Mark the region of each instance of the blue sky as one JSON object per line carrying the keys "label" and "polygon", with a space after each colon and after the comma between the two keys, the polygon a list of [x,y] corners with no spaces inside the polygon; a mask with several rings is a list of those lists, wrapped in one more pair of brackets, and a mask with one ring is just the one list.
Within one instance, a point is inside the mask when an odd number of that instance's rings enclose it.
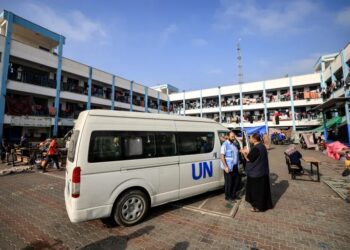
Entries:
{"label": "blue sky", "polygon": [[182,90],[190,90],[237,83],[236,42],[241,38],[244,78],[245,82],[283,77],[287,74],[295,75],[313,72],[313,66],[320,55],[340,51],[350,40],[350,1],[342,0],[327,1],[297,0],[290,1],[282,0],[270,1],[246,0],[242,1],[218,0],[165,0],[69,1],[6,1],[0,0],[0,8],[6,9],[65,36],[64,56],[148,86],[166,83],[171,84]]}

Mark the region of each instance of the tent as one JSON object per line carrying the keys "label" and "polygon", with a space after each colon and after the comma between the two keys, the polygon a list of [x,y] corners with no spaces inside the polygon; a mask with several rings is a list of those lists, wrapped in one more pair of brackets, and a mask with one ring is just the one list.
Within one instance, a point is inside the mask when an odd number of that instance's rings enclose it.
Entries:
{"label": "tent", "polygon": [[[328,129],[335,125],[338,125],[342,123],[342,117],[336,116],[338,117],[335,117],[331,119],[329,119],[326,123],[326,128]],[[324,126],[322,125],[310,131],[311,132],[323,132],[324,128]]]}
{"label": "tent", "polygon": [[262,135],[266,133],[266,127],[264,124],[263,126],[249,127],[244,127],[244,132],[245,130],[248,136],[255,133],[260,133],[258,134]]}

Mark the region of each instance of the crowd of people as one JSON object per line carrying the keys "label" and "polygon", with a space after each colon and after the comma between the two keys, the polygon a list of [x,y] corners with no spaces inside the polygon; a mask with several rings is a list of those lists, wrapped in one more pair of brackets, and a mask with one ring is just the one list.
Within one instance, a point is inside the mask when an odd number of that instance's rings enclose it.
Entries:
{"label": "crowd of people", "polygon": [[[2,163],[9,165],[15,166],[16,156],[16,149],[20,150],[22,156],[30,157],[30,163],[32,164],[36,163],[37,157],[36,152],[30,155],[29,151],[30,145],[27,134],[24,134],[21,138],[19,144],[14,144],[9,142],[8,138],[3,138],[0,150],[1,158]],[[36,145],[35,147],[40,154],[41,155],[39,163],[39,167],[42,168],[43,172],[47,172],[47,167],[50,162],[54,163],[57,169],[60,169],[59,160],[58,148],[57,141],[57,136],[52,137],[47,139]]]}

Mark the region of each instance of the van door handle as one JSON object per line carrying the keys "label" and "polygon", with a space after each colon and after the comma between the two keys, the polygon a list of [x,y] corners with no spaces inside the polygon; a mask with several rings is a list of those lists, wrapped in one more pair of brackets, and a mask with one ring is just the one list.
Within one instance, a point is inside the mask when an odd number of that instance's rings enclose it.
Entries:
{"label": "van door handle", "polygon": [[217,152],[215,152],[214,151],[213,156],[216,160],[218,157],[218,156]]}

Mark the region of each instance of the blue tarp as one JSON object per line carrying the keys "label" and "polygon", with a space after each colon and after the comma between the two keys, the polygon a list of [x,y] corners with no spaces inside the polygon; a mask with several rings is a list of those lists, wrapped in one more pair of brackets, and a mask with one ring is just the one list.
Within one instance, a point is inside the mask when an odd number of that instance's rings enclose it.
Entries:
{"label": "blue tarp", "polygon": [[258,134],[262,135],[266,133],[266,126],[257,126],[255,127],[245,127],[244,129],[246,132],[248,136],[255,133],[260,133]]}

